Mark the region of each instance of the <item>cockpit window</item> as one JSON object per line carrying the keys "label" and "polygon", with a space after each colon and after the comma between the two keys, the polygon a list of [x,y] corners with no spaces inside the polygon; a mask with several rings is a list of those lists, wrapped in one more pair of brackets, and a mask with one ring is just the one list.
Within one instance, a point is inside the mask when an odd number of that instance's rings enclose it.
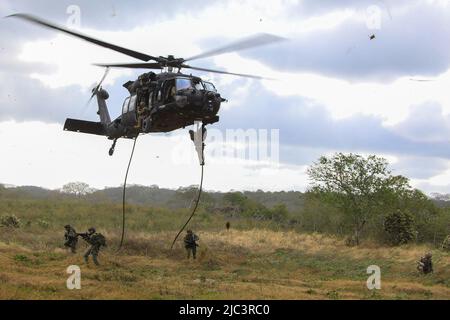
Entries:
{"label": "cockpit window", "polygon": [[205,89],[209,91],[217,92],[217,90],[213,84],[209,82],[203,82]]}
{"label": "cockpit window", "polygon": [[128,107],[130,99],[130,97],[126,98],[123,104],[123,106],[122,113],[124,114],[128,112]]}
{"label": "cockpit window", "polygon": [[203,85],[201,81],[197,81],[199,82],[194,82],[194,88],[197,90],[204,90],[204,89]]}
{"label": "cockpit window", "polygon": [[134,111],[136,107],[137,95],[132,95],[134,96],[131,96],[129,104],[128,112],[133,111]]}
{"label": "cockpit window", "polygon": [[187,78],[177,78],[176,81],[176,87],[177,91],[180,90],[188,89],[192,88],[191,80]]}

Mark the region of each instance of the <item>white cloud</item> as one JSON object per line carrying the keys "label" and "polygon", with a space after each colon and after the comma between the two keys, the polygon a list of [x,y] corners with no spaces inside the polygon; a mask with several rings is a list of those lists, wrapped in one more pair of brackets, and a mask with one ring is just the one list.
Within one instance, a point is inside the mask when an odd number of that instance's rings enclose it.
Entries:
{"label": "white cloud", "polygon": [[[175,54],[186,57],[197,54],[201,51],[198,43],[205,39],[210,39],[218,36],[232,39],[259,32],[270,32],[282,35],[293,33],[311,32],[326,28],[334,28],[348,19],[361,20],[364,16],[352,10],[335,11],[319,16],[314,16],[308,19],[284,19],[288,13],[289,8],[284,1],[261,2],[257,1],[242,2],[234,1],[210,7],[194,16],[189,14],[179,15],[174,19],[120,32],[100,32],[93,30],[84,30],[85,33],[128,47],[155,55]],[[398,79],[392,83],[350,83],[344,80],[307,73],[295,73],[277,72],[258,62],[243,58],[237,54],[228,54],[213,59],[219,68],[231,71],[255,74],[279,79],[279,81],[264,82],[266,89],[281,96],[294,95],[310,98],[327,107],[332,115],[337,119],[348,117],[356,113],[381,116],[388,126],[405,119],[411,106],[432,100],[441,104],[445,112],[450,113],[450,98],[446,90],[450,83],[450,72],[445,73],[432,82],[418,82],[410,81],[410,77]],[[33,73],[32,77],[37,78],[52,88],[77,84],[88,90],[101,76],[103,71],[90,65],[95,62],[133,61],[121,55],[63,35],[58,35],[50,41],[27,42],[20,57],[25,61],[53,64],[57,65],[57,72],[49,74]],[[105,85],[113,85],[116,79],[125,75],[132,76],[131,72],[122,70],[113,70],[106,81]],[[208,74],[218,83],[229,84],[234,77]],[[235,90],[245,92],[245,86]],[[236,103],[230,100],[229,108]],[[237,92],[234,99],[240,99]]]}
{"label": "white cloud", "polygon": [[[450,96],[447,90],[450,86],[450,70],[428,82],[414,81],[410,79],[422,79],[414,76],[400,78],[391,83],[375,83],[371,82],[361,83],[353,83],[340,79],[327,77],[310,73],[292,73],[278,72],[256,61],[243,58],[236,54],[229,54],[215,58],[216,64],[223,67],[231,65],[241,65],[243,72],[250,72],[257,69],[260,75],[276,79],[275,81],[262,81],[267,90],[279,96],[295,96],[309,98],[327,107],[331,115],[336,119],[346,118],[358,113],[362,114],[379,116],[383,119],[385,125],[393,125],[405,119],[410,112],[410,108],[415,105],[424,104],[431,101],[439,103],[442,107],[445,115],[450,113]],[[245,91],[250,96],[253,92]]]}
{"label": "white cloud", "polygon": [[[221,38],[227,38],[231,41],[253,34],[263,32],[273,33],[287,36],[291,33],[301,33],[324,29],[331,29],[353,16],[352,12],[348,10],[329,13],[322,16],[305,19],[285,19],[289,9],[285,1],[276,0],[272,1],[250,1],[246,2],[232,1],[208,8],[196,15],[186,14],[179,14],[174,19],[146,25],[130,30],[109,32],[85,29],[82,32],[107,41],[116,44],[154,55],[163,55],[174,54],[178,57],[189,57],[202,51],[198,44],[205,39]],[[79,85],[87,89],[101,74],[98,68],[90,65],[96,62],[114,62],[133,61],[133,59],[64,35],[56,35],[50,40],[30,41],[24,45],[20,57],[23,61],[56,65],[58,72],[46,74],[33,73],[32,77],[40,80],[52,88],[71,85]],[[117,78],[124,75],[130,75],[129,71],[117,70],[109,76],[106,84],[112,85]],[[240,70],[246,65],[236,64],[228,67]]]}
{"label": "white cloud", "polygon": [[[235,1],[222,3],[191,14],[179,14],[171,20],[152,22],[150,15],[148,24],[129,30],[111,32],[85,29],[83,32],[132,49],[155,55],[174,54],[178,57],[188,57],[203,51],[205,42],[210,46],[220,46],[222,40],[231,41],[254,33],[267,32],[287,37],[322,30],[331,30],[350,20],[363,23],[365,17],[360,10],[333,10],[317,16],[293,18],[290,5],[299,1]],[[17,123],[13,122],[0,123],[0,140],[4,142],[1,159],[5,170],[0,171],[0,182],[22,185],[29,184],[57,188],[70,181],[84,181],[97,188],[121,184],[131,147],[131,141],[119,140],[115,157],[111,158],[106,154],[110,144],[106,138],[63,132],[60,125],[47,125],[36,122]],[[259,62],[247,59],[237,54],[228,54],[212,59],[218,68],[235,72],[249,73],[279,79],[275,81],[261,81],[266,90],[280,97],[292,96],[311,99],[315,104],[323,105],[335,119],[350,117],[358,113],[382,117],[385,126],[392,126],[405,119],[410,112],[411,106],[433,101],[442,106],[444,113],[450,114],[450,96],[447,91],[450,84],[450,71],[440,74],[433,82],[420,82],[410,81],[409,77],[400,78],[391,83],[355,82],[309,73],[279,72]],[[42,63],[56,66],[56,72],[35,72],[30,75],[51,89],[77,85],[88,91],[104,72],[90,63],[133,62],[130,58],[63,35],[54,35],[49,31],[42,31],[52,35],[49,40],[30,41],[25,44],[19,57],[23,62]],[[180,142],[192,151],[192,159],[196,159],[191,143],[185,130],[171,136],[147,136],[140,138],[129,182],[147,185],[157,184],[163,187],[174,187],[197,184],[200,176],[197,162],[178,164],[172,158],[172,151]],[[303,190],[306,186],[305,166],[283,166],[276,168],[249,162],[240,162],[229,164],[207,160],[205,188],[225,191],[230,189]],[[224,87],[233,88],[229,104],[224,104],[224,109],[235,108],[254,93],[249,90],[253,81],[215,74],[207,74],[219,88]],[[447,185],[450,171],[446,171],[427,180],[412,180],[416,185],[442,186]],[[104,85],[117,87],[117,79],[125,76],[134,77],[136,73],[126,70],[113,70]],[[391,8],[393,13],[405,12],[409,8],[405,6]],[[429,1],[433,5],[448,6],[448,1]],[[395,164],[401,162],[397,156],[385,155]],[[196,62],[192,65],[202,66],[202,61]],[[283,106],[273,106],[281,111]]]}

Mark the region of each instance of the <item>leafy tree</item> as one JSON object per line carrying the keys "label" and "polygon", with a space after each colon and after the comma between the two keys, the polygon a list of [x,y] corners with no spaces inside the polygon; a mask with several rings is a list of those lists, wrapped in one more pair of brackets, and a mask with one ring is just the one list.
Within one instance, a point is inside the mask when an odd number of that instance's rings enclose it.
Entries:
{"label": "leafy tree", "polygon": [[330,157],[322,157],[307,170],[311,183],[309,192],[320,199],[340,209],[347,217],[351,224],[354,231],[354,238],[355,244],[359,245],[361,234],[370,218],[381,213],[388,208],[403,194],[410,192],[411,188],[406,177],[393,175],[388,168],[388,162],[383,158],[372,155],[365,157],[360,155],[338,153]]}
{"label": "leafy tree", "polygon": [[243,193],[239,192],[232,192],[224,195],[223,199],[227,202],[234,206],[241,207],[243,207],[245,203],[247,200],[247,198]]}
{"label": "leafy tree", "polygon": [[268,220],[272,218],[272,214],[270,210],[266,207],[260,203],[250,199],[246,198],[244,202],[241,206],[241,211],[244,215],[260,220]]}
{"label": "leafy tree", "polygon": [[83,182],[72,182],[67,184],[62,187],[61,192],[67,194],[74,195],[78,197],[84,196],[88,194],[93,193],[95,190],[91,188],[90,187],[89,185]]}
{"label": "leafy tree", "polygon": [[305,201],[304,206],[298,214],[299,215],[302,228],[308,231],[325,233],[338,234],[342,235],[347,234],[352,231],[351,227],[348,227],[349,223],[346,215],[332,203],[322,201],[317,195],[310,192],[305,194]]}
{"label": "leafy tree", "polygon": [[[447,223],[448,219],[445,215],[444,210],[438,208],[432,200],[427,197],[424,193],[416,189],[405,189],[400,192],[388,194],[387,192],[385,195],[385,212],[391,212],[397,209],[412,215],[414,219],[415,229],[417,232],[416,236],[418,242],[434,242],[437,246],[437,242],[442,241],[446,234]],[[382,225],[385,221],[380,221]]]}
{"label": "leafy tree", "polygon": [[277,221],[282,221],[286,219],[288,217],[289,213],[289,212],[285,204],[277,204],[270,210],[271,214],[271,219]]}
{"label": "leafy tree", "polygon": [[415,238],[414,219],[412,215],[406,212],[397,210],[386,216],[384,224],[386,233],[388,234],[388,238],[391,244],[398,245],[406,244]]}
{"label": "leafy tree", "polygon": [[417,240],[422,242],[425,241],[436,241],[438,236],[440,238],[445,237],[446,231],[445,219],[448,221],[441,210],[423,193],[419,190],[411,190],[402,197],[398,207],[411,213],[414,217],[416,228],[418,233],[417,236]]}
{"label": "leafy tree", "polygon": [[232,192],[224,195],[223,200],[227,203],[234,207],[238,208],[238,209],[243,215],[254,218],[260,220],[268,220],[272,218],[272,213],[267,207],[260,203],[254,200],[250,199],[241,192]]}
{"label": "leafy tree", "polygon": [[[183,207],[195,204],[196,199],[197,201],[199,190],[199,186],[192,185],[192,186],[177,189],[175,196],[169,201],[178,203],[180,207]],[[206,192],[202,192],[200,200],[200,205],[202,206],[206,205],[206,206],[210,205],[214,203],[214,199]]]}

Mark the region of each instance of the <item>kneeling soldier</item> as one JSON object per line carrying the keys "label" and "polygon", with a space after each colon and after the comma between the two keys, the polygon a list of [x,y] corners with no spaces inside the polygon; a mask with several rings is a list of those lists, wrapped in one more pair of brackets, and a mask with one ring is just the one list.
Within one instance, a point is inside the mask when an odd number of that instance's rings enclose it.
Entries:
{"label": "kneeling soldier", "polygon": [[425,256],[421,257],[420,261],[418,261],[418,265],[417,268],[421,273],[425,274],[432,273],[433,271],[432,259],[432,255],[431,253],[427,253]]}

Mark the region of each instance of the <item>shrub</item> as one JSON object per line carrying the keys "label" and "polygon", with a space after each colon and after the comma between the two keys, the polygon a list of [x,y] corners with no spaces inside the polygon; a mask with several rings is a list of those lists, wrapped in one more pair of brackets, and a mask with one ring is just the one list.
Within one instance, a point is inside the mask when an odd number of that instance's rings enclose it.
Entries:
{"label": "shrub", "polygon": [[13,259],[16,261],[21,262],[30,262],[30,260],[26,255],[18,254],[19,255],[15,255]]}
{"label": "shrub", "polygon": [[400,245],[405,244],[409,242],[415,238],[414,220],[412,216],[408,213],[398,210],[386,216],[384,223],[384,227],[388,237],[389,242],[394,245]]}
{"label": "shrub", "polygon": [[4,227],[20,228],[21,224],[21,222],[19,218],[18,218],[14,215],[5,215],[0,217],[0,225]]}
{"label": "shrub", "polygon": [[37,223],[40,227],[45,229],[49,228],[50,224],[47,220],[41,219],[40,218],[37,222]]}

